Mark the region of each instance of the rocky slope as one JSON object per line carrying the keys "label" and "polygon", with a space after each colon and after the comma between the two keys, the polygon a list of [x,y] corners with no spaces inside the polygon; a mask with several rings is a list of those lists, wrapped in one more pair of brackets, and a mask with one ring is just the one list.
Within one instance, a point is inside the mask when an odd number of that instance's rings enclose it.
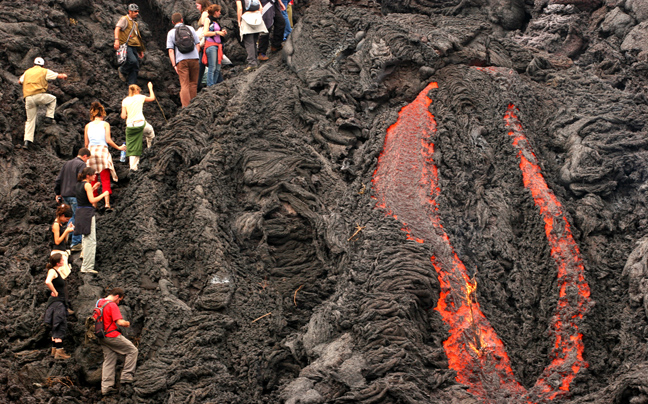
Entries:
{"label": "rocky slope", "polygon": [[[47,296],[43,281],[54,209],[53,181],[62,163],[79,150],[90,103],[99,99],[106,107],[114,138],[124,140],[118,106],[128,91],[112,66],[111,29],[127,4],[116,1],[63,0],[22,2],[7,0],[0,3],[0,74],[2,101],[0,119],[0,214],[3,224],[0,246],[0,402],[48,403],[91,402],[154,403],[511,403],[515,402],[648,403],[647,316],[648,242],[645,238],[647,173],[646,96],[648,5],[636,0],[464,1],[312,1],[297,6],[295,29],[281,52],[253,73],[243,74],[244,51],[235,38],[235,6],[224,2],[223,25],[231,32],[224,49],[236,66],[225,70],[226,82],[201,92],[188,108],[179,109],[178,81],[165,56],[164,43],[172,11],[182,11],[190,23],[199,17],[191,2],[140,0],[148,51],[142,66],[141,85],[153,81],[159,101],[144,108],[157,133],[153,147],[144,153],[139,173],[130,174],[119,164],[113,213],[98,216],[97,276],[70,275],[73,309],[66,349],[75,353],[70,361],[56,362],[48,356],[49,336],[41,321]],[[140,348],[136,383],[103,400],[98,389],[102,351],[83,341],[83,322],[95,300],[117,285],[128,291],[121,310],[134,325],[125,332]],[[18,76],[40,55],[54,71],[69,73],[70,79],[49,85],[58,98],[57,125],[38,124],[35,151],[19,150],[25,116]],[[447,345],[453,329],[440,308],[460,305],[467,285],[477,285],[465,301],[471,307],[466,330],[459,336],[462,356],[482,365],[459,371]],[[561,221],[553,227],[523,176],[522,157],[536,162],[555,201],[551,214]],[[404,135],[423,146],[384,149],[386,134],[404,121],[400,111],[417,99],[430,101]],[[582,263],[584,280],[562,278],[552,237],[573,234],[575,262]],[[441,268],[453,251],[464,266],[466,284],[453,284],[449,297]],[[520,154],[511,138],[510,105],[530,148]],[[379,168],[391,152],[408,163],[383,172]],[[392,205],[381,205],[380,183],[397,190]],[[505,353],[496,352],[479,313],[501,340]],[[587,304],[578,303],[583,283],[590,289]],[[574,333],[556,326],[560,321],[573,323]],[[557,349],[581,345],[582,352]],[[506,355],[511,371],[500,367]],[[426,176],[414,175],[419,164]]]}

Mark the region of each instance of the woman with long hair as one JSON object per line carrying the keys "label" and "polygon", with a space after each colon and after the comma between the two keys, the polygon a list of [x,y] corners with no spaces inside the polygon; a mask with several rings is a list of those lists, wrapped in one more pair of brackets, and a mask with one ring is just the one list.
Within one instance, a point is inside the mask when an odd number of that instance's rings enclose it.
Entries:
{"label": "woman with long hair", "polygon": [[203,33],[205,37],[205,43],[203,55],[201,59],[202,63],[208,64],[207,85],[208,87],[220,82],[219,79],[221,72],[221,63],[223,54],[221,37],[226,35],[227,31],[221,28],[217,21],[221,14],[221,9],[220,5],[214,4],[207,9],[208,17],[204,22],[203,29]]}
{"label": "woman with long hair", "polygon": [[129,96],[125,98],[122,102],[121,118],[126,120],[126,150],[129,157],[129,166],[132,171],[136,171],[138,166],[143,147],[142,143],[144,138],[147,142],[147,147],[151,147],[151,140],[155,137],[153,128],[145,119],[142,111],[144,102],[151,102],[155,100],[155,96],[152,83],[148,81],[148,87],[150,95],[147,97],[141,94],[141,88],[135,84],[129,85]]}
{"label": "woman with long hair", "polygon": [[97,181],[94,186],[90,183],[96,179],[97,174],[95,169],[91,167],[86,167],[77,175],[76,196],[78,205],[77,208],[75,222],[75,234],[83,234],[82,249],[82,253],[83,261],[80,272],[97,274],[94,268],[95,263],[96,245],[95,204],[108,195],[108,191],[104,191],[101,195],[95,196],[93,191],[100,187]]}
{"label": "woman with long hair", "polygon": [[[110,130],[110,125],[104,121],[106,114],[104,107],[96,101],[91,104],[90,113],[90,118],[91,122],[86,125],[84,133],[85,147],[90,150],[91,156],[86,165],[95,169],[99,174],[101,181],[102,191],[108,191],[108,195],[105,199],[105,207],[107,212],[111,212],[110,197],[112,193],[111,184],[111,176],[113,181],[117,182],[118,178],[113,164],[112,157],[108,149],[108,145],[120,151],[127,150],[125,145],[119,146],[112,140]],[[96,197],[97,191],[94,192]]]}
{"label": "woman with long hair", "polygon": [[46,267],[47,275],[45,283],[50,291],[50,296],[47,303],[44,322],[51,326],[52,340],[53,341],[52,354],[55,359],[68,359],[71,357],[66,354],[63,345],[63,339],[66,335],[67,331],[67,288],[66,283],[60,271],[64,264],[62,255],[58,252],[50,256]]}
{"label": "woman with long hair", "polygon": [[56,218],[51,227],[51,230],[53,234],[53,245],[51,255],[57,254],[61,254],[64,263],[60,270],[63,279],[67,278],[70,272],[70,268],[68,262],[69,255],[67,245],[68,235],[74,231],[74,224],[67,224],[73,215],[72,208],[68,205],[63,203],[57,206],[56,213]]}

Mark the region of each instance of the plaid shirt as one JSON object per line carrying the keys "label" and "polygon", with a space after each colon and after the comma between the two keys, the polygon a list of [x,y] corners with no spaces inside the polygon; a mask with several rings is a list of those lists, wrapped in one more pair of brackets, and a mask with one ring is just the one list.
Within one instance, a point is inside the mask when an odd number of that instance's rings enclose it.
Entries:
{"label": "plaid shirt", "polygon": [[108,149],[108,146],[102,145],[93,145],[89,147],[91,155],[87,162],[87,166],[95,169],[99,173],[105,169],[109,169],[111,173],[112,180],[115,182],[119,181],[113,164],[111,155]]}

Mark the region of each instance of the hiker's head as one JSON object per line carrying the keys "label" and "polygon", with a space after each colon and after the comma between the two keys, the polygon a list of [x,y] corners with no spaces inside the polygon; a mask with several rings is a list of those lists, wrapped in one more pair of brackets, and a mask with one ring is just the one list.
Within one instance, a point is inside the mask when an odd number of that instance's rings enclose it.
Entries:
{"label": "hiker's head", "polygon": [[41,57],[36,57],[34,60],[34,65],[43,66],[44,66],[44,59]]}
{"label": "hiker's head", "polygon": [[215,4],[208,7],[207,10],[209,16],[216,18],[221,15],[220,14],[221,10],[221,6],[217,4]]}
{"label": "hiker's head", "polygon": [[128,13],[129,17],[133,19],[137,17],[139,13],[139,6],[136,4],[134,3],[130,3],[128,7]]}
{"label": "hiker's head", "polygon": [[63,257],[61,253],[55,253],[50,256],[47,264],[46,267],[47,270],[54,268],[63,264]]}
{"label": "hiker's head", "polygon": [[211,4],[209,0],[197,0],[196,3],[196,8],[200,11],[202,12],[207,11],[208,8]]}
{"label": "hiker's head", "polygon": [[56,214],[57,220],[58,218],[61,223],[67,223],[73,215],[73,214],[72,210],[70,206],[64,203],[58,205],[56,210]]}
{"label": "hiker's head", "polygon": [[180,13],[174,13],[172,16],[172,24],[176,25],[175,24],[183,22],[182,14]]}
{"label": "hiker's head", "polygon": [[106,114],[104,107],[97,101],[96,101],[91,104],[90,111],[90,120],[94,120],[97,117],[103,118],[107,115]]}
{"label": "hiker's head", "polygon": [[129,85],[129,96],[131,96],[136,95],[141,93],[141,89],[138,85],[134,84],[130,84],[132,85]]}
{"label": "hiker's head", "polygon": [[115,302],[118,303],[122,301],[125,297],[125,293],[123,289],[118,287],[114,287],[109,293],[109,296],[113,296],[115,299],[116,297]]}
{"label": "hiker's head", "polygon": [[77,177],[77,181],[81,181],[93,179],[89,177],[97,176],[96,175],[96,171],[94,168],[90,167],[86,167],[79,173]]}
{"label": "hiker's head", "polygon": [[78,157],[80,158],[85,162],[87,162],[91,155],[91,153],[89,149],[84,147],[80,149],[78,153]]}

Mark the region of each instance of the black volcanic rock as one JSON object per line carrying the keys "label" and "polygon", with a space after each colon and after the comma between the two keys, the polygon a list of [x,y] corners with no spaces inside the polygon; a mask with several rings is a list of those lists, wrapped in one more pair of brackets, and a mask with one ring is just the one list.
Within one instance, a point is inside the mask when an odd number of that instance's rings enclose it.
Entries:
{"label": "black volcanic rock", "polygon": [[[377,207],[371,183],[388,129],[431,80],[440,87],[429,94],[437,129],[432,158],[439,176],[438,215],[454,249],[477,284],[476,301],[505,346],[515,379],[529,391],[553,359],[554,336],[551,325],[558,301],[557,272],[538,207],[522,181],[518,159],[502,117],[513,103],[549,188],[561,204],[579,250],[593,302],[579,324],[587,367],[580,370],[563,396],[543,402],[598,403],[647,403],[646,247],[648,163],[645,33],[646,8],[638,1],[391,1],[315,1],[296,5],[294,30],[281,52],[250,74],[241,73],[246,53],[237,41],[235,5],[224,2],[222,24],[230,33],[223,47],[236,66],[224,69],[226,82],[201,91],[188,108],[179,109],[178,80],[166,57],[165,41],[172,11],[182,11],[190,24],[199,17],[193,2],[139,1],[148,51],[142,64],[140,86],[152,80],[160,103],[148,103],[143,111],[157,131],[153,147],[144,152],[139,173],[131,173],[118,162],[112,213],[97,216],[97,276],[81,275],[76,254],[69,283],[74,311],[64,345],[74,358],[56,363],[49,355],[50,333],[41,323],[47,297],[44,266],[49,252],[54,206],[53,182],[62,164],[80,148],[91,101],[103,102],[115,142],[124,140],[124,125],[118,114],[127,89],[117,76],[111,39],[115,21],[126,9],[125,1],[19,1],[0,2],[0,218],[0,402],[247,403],[514,403],[497,385],[491,399],[475,396],[457,382],[444,348],[449,329],[436,309],[440,294],[439,278],[430,260],[438,245],[408,240],[400,222]],[[121,311],[133,326],[123,332],[140,348],[135,384],[121,387],[117,397],[102,400],[99,385],[102,356],[99,347],[84,342],[83,323],[96,299],[117,285],[128,291]],[[57,125],[37,120],[35,151],[14,148],[22,141],[25,115],[18,78],[37,56],[45,58],[47,66],[70,77],[50,83],[50,92],[58,97]]]}

